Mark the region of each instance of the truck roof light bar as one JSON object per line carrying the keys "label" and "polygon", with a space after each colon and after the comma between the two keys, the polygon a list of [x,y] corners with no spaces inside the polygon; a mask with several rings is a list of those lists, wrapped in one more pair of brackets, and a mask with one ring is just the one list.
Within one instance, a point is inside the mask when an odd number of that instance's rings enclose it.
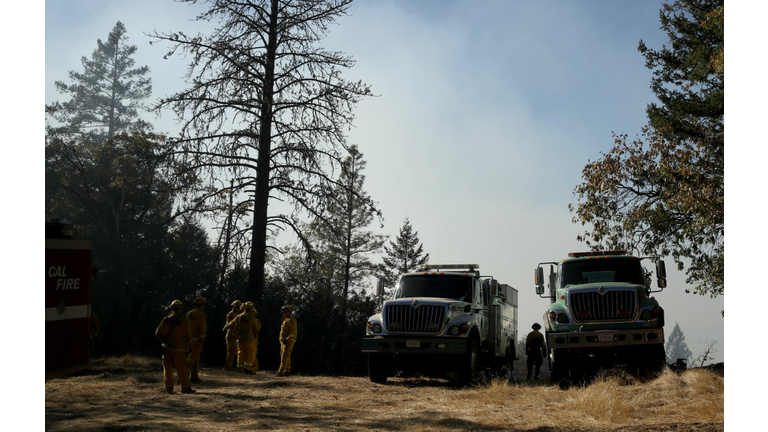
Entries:
{"label": "truck roof light bar", "polygon": [[419,270],[423,271],[430,270],[441,270],[439,269],[448,270],[463,270],[478,271],[480,265],[474,264],[444,264],[446,265],[438,264],[427,264],[419,266]]}
{"label": "truck roof light bar", "polygon": [[611,251],[604,251],[582,252],[572,252],[567,255],[572,258],[592,256],[597,256],[620,255],[628,255],[628,252],[625,250],[615,250]]}

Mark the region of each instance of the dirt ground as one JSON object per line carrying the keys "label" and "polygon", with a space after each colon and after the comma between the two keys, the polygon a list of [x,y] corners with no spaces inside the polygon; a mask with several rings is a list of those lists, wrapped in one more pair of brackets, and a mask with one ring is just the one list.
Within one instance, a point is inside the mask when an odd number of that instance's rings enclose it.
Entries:
{"label": "dirt ground", "polygon": [[545,381],[531,383],[491,381],[467,387],[455,387],[450,381],[419,378],[391,378],[387,385],[372,384],[366,377],[332,377],[304,376],[276,377],[274,371],[263,371],[248,376],[218,369],[202,369],[202,382],[193,386],[198,393],[181,395],[178,383],[173,396],[163,392],[162,370],[159,361],[141,365],[95,366],[84,372],[45,381],[45,431],[135,431],[154,430],[223,431],[246,430],[295,431],[339,430],[344,431],[636,431],[724,431],[723,377],[708,371],[688,372],[680,376],[670,372],[651,382],[638,383],[615,379],[602,380],[588,387],[563,390]]}

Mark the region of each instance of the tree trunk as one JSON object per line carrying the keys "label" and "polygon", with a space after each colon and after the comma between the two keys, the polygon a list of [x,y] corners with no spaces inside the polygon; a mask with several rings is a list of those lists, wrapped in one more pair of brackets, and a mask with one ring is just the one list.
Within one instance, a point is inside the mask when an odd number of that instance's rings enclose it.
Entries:
{"label": "tree trunk", "polygon": [[261,304],[265,280],[266,239],[269,196],[270,187],[271,131],[273,108],[274,76],[276,53],[278,3],[277,0],[272,0],[271,5],[265,76],[262,90],[263,97],[261,109],[257,171],[256,194],[255,192],[253,235],[249,281],[249,295],[256,304]]}

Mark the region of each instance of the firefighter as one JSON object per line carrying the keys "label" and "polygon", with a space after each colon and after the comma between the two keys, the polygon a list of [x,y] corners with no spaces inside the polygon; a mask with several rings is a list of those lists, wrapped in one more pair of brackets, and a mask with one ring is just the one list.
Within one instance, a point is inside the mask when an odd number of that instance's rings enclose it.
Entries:
{"label": "firefighter", "polygon": [[294,308],[290,305],[286,305],[282,307],[281,311],[283,315],[283,321],[279,337],[281,345],[281,363],[278,371],[277,376],[289,376],[291,373],[291,355],[297,336],[297,320],[292,315]]}
{"label": "firefighter", "polygon": [[237,339],[238,339],[237,330],[232,324],[235,319],[241,312],[242,301],[236,300],[231,303],[232,309],[226,316],[226,322],[223,330],[226,335],[227,352],[225,364],[225,369],[231,371],[235,369],[238,354]]}
{"label": "firefighter", "polygon": [[174,300],[169,307],[172,313],[162,319],[155,332],[156,337],[162,342],[163,352],[162,361],[164,372],[164,380],[165,391],[170,394],[174,394],[173,387],[174,389],[173,368],[175,367],[180,382],[182,387],[182,393],[195,393],[196,391],[191,388],[191,384],[188,377],[187,362],[185,355],[187,345],[191,339],[191,335],[189,325],[186,316],[181,314],[182,308],[182,303],[178,300]]}
{"label": "firefighter", "polygon": [[249,301],[242,305],[242,312],[236,317],[234,325],[236,325],[238,350],[238,371],[242,370],[243,373],[252,375],[258,371],[258,365],[256,357],[258,348],[258,333],[261,327],[261,322],[257,319],[258,313],[252,302]]}
{"label": "firefighter", "polygon": [[190,352],[189,352],[187,365],[190,373],[190,382],[200,382],[199,373],[199,361],[205,338],[207,329],[207,322],[206,315],[203,311],[206,300],[202,297],[196,297],[193,302],[195,308],[189,311],[186,315],[190,327],[191,335]]}
{"label": "firefighter", "polygon": [[534,323],[532,326],[533,331],[528,334],[526,338],[527,372],[527,379],[531,378],[532,373],[535,369],[534,379],[538,379],[543,360],[543,359],[548,354],[544,337],[539,331],[541,327],[539,323]]}

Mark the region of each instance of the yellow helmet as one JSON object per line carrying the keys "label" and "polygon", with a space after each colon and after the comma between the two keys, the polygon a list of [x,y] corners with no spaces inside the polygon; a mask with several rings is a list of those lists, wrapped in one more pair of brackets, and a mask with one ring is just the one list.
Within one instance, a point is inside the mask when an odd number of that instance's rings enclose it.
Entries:
{"label": "yellow helmet", "polygon": [[289,311],[293,311],[294,309],[295,308],[291,305],[285,305],[281,308],[281,312],[284,311],[288,310]]}
{"label": "yellow helmet", "polygon": [[242,302],[238,300],[234,300],[231,305],[231,306],[240,308],[242,304]]}
{"label": "yellow helmet", "polygon": [[206,303],[206,300],[202,297],[198,297],[193,300],[193,304],[197,305],[201,305]]}
{"label": "yellow helmet", "polygon": [[246,310],[253,308],[254,306],[253,302],[249,301],[248,301],[242,305],[241,308],[241,309]]}
{"label": "yellow helmet", "polygon": [[179,299],[175,300],[170,304],[169,308],[172,309],[176,307],[180,307],[179,308],[183,307],[182,303]]}

